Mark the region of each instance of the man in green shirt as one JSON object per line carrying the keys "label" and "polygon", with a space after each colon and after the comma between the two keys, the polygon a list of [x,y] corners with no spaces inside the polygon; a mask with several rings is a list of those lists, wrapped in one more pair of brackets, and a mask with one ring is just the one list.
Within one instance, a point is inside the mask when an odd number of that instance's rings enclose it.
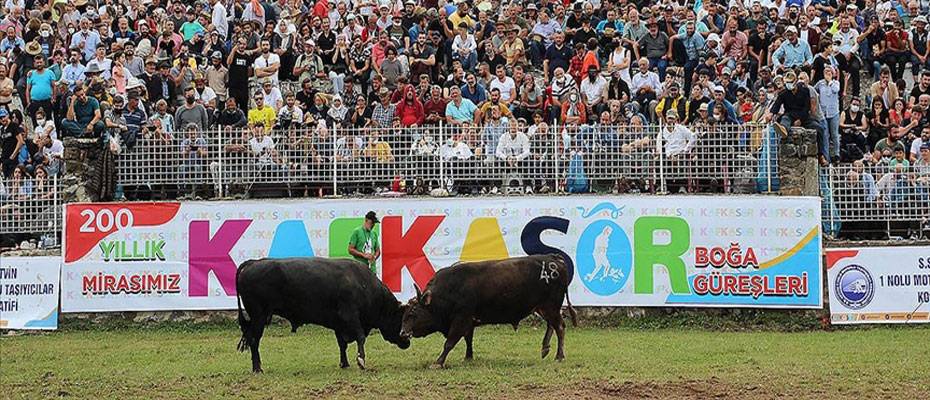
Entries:
{"label": "man in green shirt", "polygon": [[348,249],[349,254],[356,260],[368,266],[374,274],[377,274],[376,261],[381,256],[379,241],[377,235],[373,230],[375,224],[380,222],[373,211],[369,211],[366,215],[363,225],[354,230],[349,240]]}

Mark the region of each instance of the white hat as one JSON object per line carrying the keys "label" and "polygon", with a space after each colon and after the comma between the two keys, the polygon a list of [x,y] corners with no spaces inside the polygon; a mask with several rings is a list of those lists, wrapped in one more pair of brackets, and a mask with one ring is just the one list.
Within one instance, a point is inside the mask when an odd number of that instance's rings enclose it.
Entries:
{"label": "white hat", "polygon": [[720,85],[716,85],[714,88],[714,92],[725,92],[725,89]]}
{"label": "white hat", "polygon": [[719,36],[715,33],[710,33],[706,39],[706,41],[713,41],[720,42],[720,40]]}
{"label": "white hat", "polygon": [[789,32],[798,33],[798,31],[796,27],[794,26],[788,26],[786,29],[786,33]]}

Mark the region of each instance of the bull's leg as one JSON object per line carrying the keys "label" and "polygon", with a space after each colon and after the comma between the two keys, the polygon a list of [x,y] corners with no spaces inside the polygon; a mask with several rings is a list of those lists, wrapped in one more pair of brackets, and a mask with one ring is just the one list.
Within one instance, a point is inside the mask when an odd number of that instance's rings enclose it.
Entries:
{"label": "bull's leg", "polygon": [[347,357],[346,351],[347,351],[348,344],[343,338],[342,333],[337,331],[335,334],[339,346],[340,354],[340,368],[349,368],[349,363]]}
{"label": "bull's leg", "polygon": [[460,339],[473,329],[473,326],[471,317],[459,317],[452,322],[451,326],[444,345],[443,351],[436,361],[430,368],[434,369],[443,368],[446,359],[449,353],[456,346]]}
{"label": "bull's leg", "polygon": [[251,330],[251,340],[249,344],[252,358],[252,369],[253,373],[262,373],[261,360],[259,352],[259,346],[261,338],[262,338],[265,325],[266,317],[262,316],[257,316],[252,319]]}
{"label": "bull's leg", "polygon": [[554,330],[551,324],[547,320],[547,327],[542,343],[541,354],[541,358],[545,359],[550,351],[550,344],[552,335]]}
{"label": "bull's leg", "polygon": [[474,326],[471,326],[471,329],[466,333],[464,337],[466,345],[465,361],[473,360],[473,349],[472,342],[474,331]]}
{"label": "bull's leg", "polygon": [[564,357],[563,349],[564,335],[564,321],[562,318],[560,311],[561,304],[556,304],[556,305],[541,307],[540,313],[547,323],[547,331],[543,339],[542,356],[544,358],[548,355],[550,341],[553,331],[556,333],[558,341],[557,348],[556,360],[561,361]]}
{"label": "bull's leg", "polygon": [[364,334],[361,329],[359,329],[360,333],[358,334],[357,343],[358,350],[357,363],[360,369],[365,369],[365,353],[364,346],[366,338]]}
{"label": "bull's leg", "polygon": [[564,352],[564,344],[565,324],[558,307],[554,313],[555,313],[558,323],[555,325],[555,329],[558,341],[557,348],[556,361],[561,361],[565,359]]}

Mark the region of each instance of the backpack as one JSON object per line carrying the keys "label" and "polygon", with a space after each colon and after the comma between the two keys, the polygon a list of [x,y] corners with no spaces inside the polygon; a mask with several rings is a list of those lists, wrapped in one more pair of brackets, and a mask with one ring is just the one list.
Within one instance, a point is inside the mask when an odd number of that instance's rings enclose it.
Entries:
{"label": "backpack", "polygon": [[583,160],[580,154],[576,154],[572,156],[569,164],[568,173],[566,181],[566,190],[570,193],[583,193],[588,192],[589,182],[584,171],[584,167]]}

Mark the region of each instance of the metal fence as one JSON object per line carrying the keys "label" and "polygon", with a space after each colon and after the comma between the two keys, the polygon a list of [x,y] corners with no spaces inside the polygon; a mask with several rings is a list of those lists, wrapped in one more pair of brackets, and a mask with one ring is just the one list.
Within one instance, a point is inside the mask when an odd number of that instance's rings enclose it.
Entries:
{"label": "metal fence", "polygon": [[139,139],[133,149],[125,149],[118,162],[118,180],[128,193],[142,190],[157,198],[251,195],[261,189],[279,190],[284,196],[376,194],[390,193],[425,194],[438,190],[452,194],[586,192],[645,193],[752,193],[778,191],[777,137],[772,130],[756,125],[693,126],[686,129],[656,126],[562,126],[550,125],[527,126],[492,123],[482,126],[440,124],[435,126],[399,128],[288,127],[236,129],[149,134]]}
{"label": "metal fence", "polygon": [[62,192],[59,179],[53,176],[43,180],[34,179],[29,177],[12,177],[5,180],[0,178],[0,234],[42,234],[47,233],[54,234],[61,231],[62,215]]}
{"label": "metal fence", "polygon": [[851,165],[833,166],[821,171],[821,188],[823,200],[823,218],[825,227],[836,235],[850,237],[865,237],[870,233],[881,232],[883,236],[908,238],[926,236],[930,227],[930,174],[902,165],[865,165],[861,161]]}

